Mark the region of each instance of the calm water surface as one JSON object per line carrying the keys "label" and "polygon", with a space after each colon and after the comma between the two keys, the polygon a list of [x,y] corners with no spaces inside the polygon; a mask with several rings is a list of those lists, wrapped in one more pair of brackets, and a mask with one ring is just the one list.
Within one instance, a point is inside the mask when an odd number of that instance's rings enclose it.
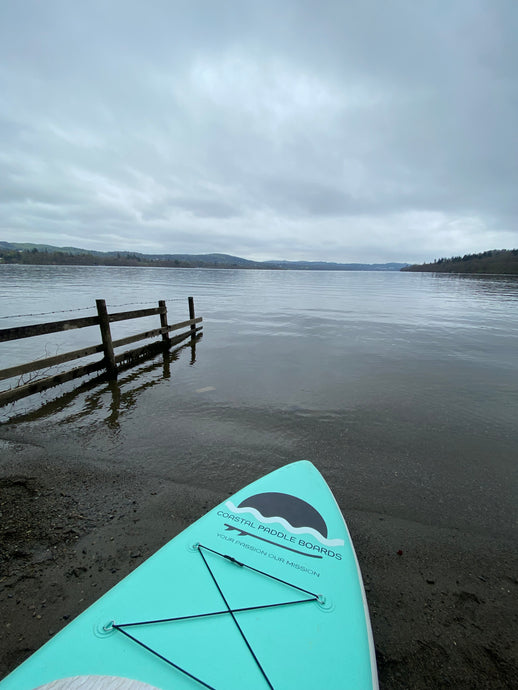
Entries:
{"label": "calm water surface", "polygon": [[[105,298],[111,311],[148,306],[166,298],[171,322],[187,319],[187,295],[194,295],[197,314],[204,317],[204,335],[193,353],[188,346],[167,365],[159,358],[121,375],[118,385],[98,384],[74,394],[56,390],[36,401],[30,398],[4,410],[3,421],[45,430],[48,436],[81,439],[82,451],[134,466],[145,461],[147,470],[188,482],[225,483],[230,492],[265,471],[301,457],[313,460],[326,475],[342,505],[460,529],[480,529],[511,535],[515,522],[518,430],[518,279],[509,277],[359,272],[298,272],[189,269],[0,266],[1,328],[95,314],[95,298]],[[99,342],[97,328],[0,344],[0,368]],[[114,338],[158,326],[156,318],[113,324]],[[82,307],[82,312],[58,313]]]}

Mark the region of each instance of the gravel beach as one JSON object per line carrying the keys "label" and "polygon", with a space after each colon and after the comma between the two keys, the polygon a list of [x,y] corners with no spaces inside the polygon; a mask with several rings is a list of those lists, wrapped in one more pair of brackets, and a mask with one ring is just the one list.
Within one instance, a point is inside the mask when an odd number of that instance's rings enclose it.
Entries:
{"label": "gravel beach", "polygon": [[[129,470],[69,447],[67,458],[64,443],[60,451],[40,437],[29,445],[26,440],[30,425],[4,427],[1,434],[0,491],[1,566],[0,595],[2,642],[0,677],[5,675],[89,605],[172,537],[231,493],[215,478],[198,484],[159,480],[150,472]],[[381,689],[484,688],[493,690],[518,687],[516,624],[518,559],[512,543],[474,532],[432,527],[386,513],[348,510],[338,482],[331,485],[348,523],[362,569],[370,608]],[[250,481],[264,473],[258,467],[256,475],[247,477]]]}

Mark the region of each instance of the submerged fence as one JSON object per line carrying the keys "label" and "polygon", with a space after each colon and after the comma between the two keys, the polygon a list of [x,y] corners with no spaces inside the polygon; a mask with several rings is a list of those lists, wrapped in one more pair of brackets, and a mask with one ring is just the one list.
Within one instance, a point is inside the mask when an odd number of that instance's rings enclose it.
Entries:
{"label": "submerged fence", "polygon": [[[96,300],[97,315],[95,316],[4,329],[0,329],[0,343],[14,340],[99,325],[101,340],[100,344],[92,346],[0,370],[0,380],[18,377],[71,361],[103,353],[103,357],[98,360],[0,392],[0,406],[64,383],[102,370],[108,378],[115,379],[120,368],[157,353],[161,349],[166,350],[190,337],[194,341],[202,327],[195,325],[202,321],[202,317],[195,318],[194,302],[193,297],[188,297],[189,319],[182,322],[168,325],[166,300],[159,300],[158,307],[109,314],[104,299]],[[161,327],[116,340],[112,339],[110,323],[139,318],[148,317],[158,314]],[[161,337],[159,341],[115,355],[115,349],[143,340]],[[171,339],[170,332],[182,329],[189,329]]]}

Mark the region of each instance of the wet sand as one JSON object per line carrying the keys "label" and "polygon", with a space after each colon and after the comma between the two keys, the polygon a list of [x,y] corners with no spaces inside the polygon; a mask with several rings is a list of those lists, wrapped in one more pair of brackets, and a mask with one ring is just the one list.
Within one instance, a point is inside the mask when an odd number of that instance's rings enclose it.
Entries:
{"label": "wet sand", "polygon": [[[14,426],[2,430],[0,470],[1,554],[0,603],[2,634],[0,677],[6,674],[90,604],[172,537],[231,493],[215,482],[209,490],[205,481],[196,486],[162,478],[158,483],[154,475],[82,457],[80,448],[74,450],[73,462],[58,456],[45,443],[27,444],[27,428],[22,432]],[[354,540],[367,591],[382,689],[485,688],[492,690],[518,687],[517,606],[518,560],[513,543],[483,534],[430,526],[382,513],[345,509],[339,486],[333,486]]]}

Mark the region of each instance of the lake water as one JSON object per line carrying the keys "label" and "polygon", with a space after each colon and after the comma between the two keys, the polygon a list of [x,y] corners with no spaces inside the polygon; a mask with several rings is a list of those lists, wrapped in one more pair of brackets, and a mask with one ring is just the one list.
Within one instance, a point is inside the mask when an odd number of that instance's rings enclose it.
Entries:
{"label": "lake water", "polygon": [[[1,317],[0,328],[95,314],[95,298],[105,298],[111,311],[122,311],[168,301],[169,323],[188,319],[187,296],[194,295],[197,315],[203,316],[204,334],[193,352],[188,346],[166,363],[159,357],[121,375],[118,384],[96,384],[74,394],[74,386],[29,399],[3,409],[3,423],[29,425],[52,438],[61,435],[81,444],[82,452],[134,466],[145,462],[147,470],[186,482],[224,485],[231,492],[263,472],[301,457],[315,461],[332,485],[342,505],[465,530],[473,529],[512,535],[517,495],[518,405],[518,279],[511,277],[368,272],[313,272],[143,268],[0,266]],[[100,342],[97,327],[0,344],[0,368]],[[158,326],[158,318],[113,324],[113,338]]]}

